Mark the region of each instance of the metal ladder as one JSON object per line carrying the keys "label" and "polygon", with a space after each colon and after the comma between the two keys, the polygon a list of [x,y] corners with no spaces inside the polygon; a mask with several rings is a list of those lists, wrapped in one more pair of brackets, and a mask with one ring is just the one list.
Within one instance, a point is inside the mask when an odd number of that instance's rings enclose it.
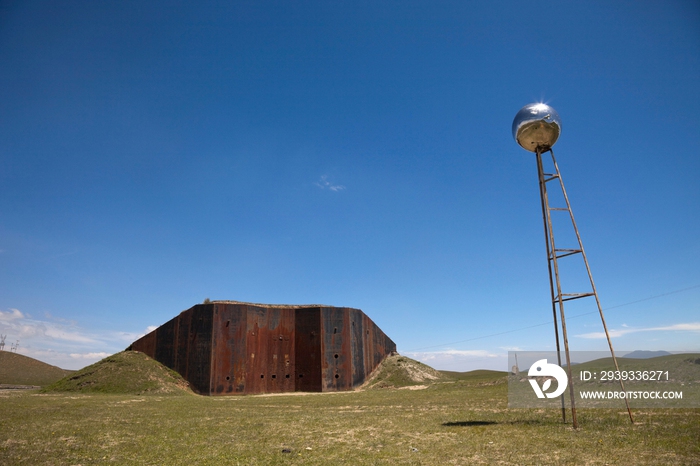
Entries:
{"label": "metal ladder", "polygon": [[[594,296],[596,302],[614,364],[618,372],[619,368],[602,309],[581,239],[558,166],[552,148],[538,148],[536,152],[537,164],[547,253],[550,287],[558,363],[561,367],[559,328],[557,320],[557,308],[559,309],[566,359],[567,370],[573,425],[574,429],[578,427],[575,404],[573,382],[564,308],[564,303],[572,300]],[[579,254],[582,256],[590,283],[590,291],[584,292],[564,293],[562,289],[559,266],[559,259]],[[556,247],[551,213],[555,211],[567,211],[578,242],[578,248],[570,249]],[[567,207],[554,207],[550,206],[547,188],[547,183],[557,180]],[[545,173],[543,167],[542,156],[548,152],[551,156],[555,173]],[[562,420],[566,423],[566,412],[564,398],[562,394]],[[627,397],[625,401],[630,420],[634,422]],[[620,380],[621,389],[625,391],[623,381]]]}

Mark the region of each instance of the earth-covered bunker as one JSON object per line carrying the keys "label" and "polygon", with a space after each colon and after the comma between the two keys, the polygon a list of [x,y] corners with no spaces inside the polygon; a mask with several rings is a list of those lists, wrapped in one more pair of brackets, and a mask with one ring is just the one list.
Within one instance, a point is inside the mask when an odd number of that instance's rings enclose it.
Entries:
{"label": "earth-covered bunker", "polygon": [[128,349],[142,352],[181,374],[198,393],[205,395],[226,395],[301,391],[314,392],[350,390],[362,384],[371,373],[387,356],[396,351],[396,344],[359,309],[318,305],[276,305],[245,303],[234,301],[215,301],[194,306],[133,343]]}

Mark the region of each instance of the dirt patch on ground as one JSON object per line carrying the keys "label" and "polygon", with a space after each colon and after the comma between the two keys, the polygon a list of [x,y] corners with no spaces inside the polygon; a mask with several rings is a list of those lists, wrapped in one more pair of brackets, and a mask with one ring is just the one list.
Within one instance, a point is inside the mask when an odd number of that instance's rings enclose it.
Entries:
{"label": "dirt patch on ground", "polygon": [[412,386],[401,387],[398,389],[405,390],[403,389],[410,390],[420,390],[428,388],[428,385],[416,385]]}

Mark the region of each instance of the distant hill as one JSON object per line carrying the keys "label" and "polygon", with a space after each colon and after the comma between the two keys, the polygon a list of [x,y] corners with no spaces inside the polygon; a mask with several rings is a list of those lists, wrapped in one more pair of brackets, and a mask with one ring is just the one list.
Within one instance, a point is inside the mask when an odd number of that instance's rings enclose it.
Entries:
{"label": "distant hill", "polygon": [[487,370],[481,369],[483,370],[475,370],[466,372],[444,371],[439,371],[444,375],[452,379],[459,381],[465,381],[475,383],[488,383],[504,379],[509,373],[502,371]]}
{"label": "distant hill", "polygon": [[621,357],[627,358],[638,359],[646,359],[663,356],[671,355],[672,353],[665,351],[654,351],[640,350],[636,350]]}
{"label": "distant hill", "polygon": [[[635,358],[621,357],[617,358],[620,365],[620,369],[624,371],[649,370],[661,370],[668,371],[671,375],[671,377],[681,381],[686,380],[695,384],[700,378],[700,353],[683,353],[681,354],[672,354],[650,358]],[[577,370],[587,370],[593,372],[597,372],[614,369],[614,363],[611,357],[607,357],[579,364]]]}
{"label": "distant hill", "polygon": [[131,394],[135,395],[154,394],[166,395],[171,394],[181,394],[190,392],[189,385],[180,375],[142,353],[137,351],[125,351],[111,356],[84,368],[46,387],[43,392],[69,392]]}
{"label": "distant hill", "polygon": [[21,385],[44,386],[52,383],[74,372],[74,371],[62,369],[23,355],[12,352],[4,351],[0,351],[0,385]]}

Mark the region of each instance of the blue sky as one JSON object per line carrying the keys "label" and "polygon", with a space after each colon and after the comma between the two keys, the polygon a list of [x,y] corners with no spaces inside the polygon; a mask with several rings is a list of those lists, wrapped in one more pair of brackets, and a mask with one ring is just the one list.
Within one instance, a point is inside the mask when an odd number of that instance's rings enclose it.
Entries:
{"label": "blue sky", "polygon": [[[519,148],[510,134],[513,117],[525,103],[543,101],[557,109],[564,127],[555,151],[616,348],[700,352],[700,5],[695,1],[645,2],[555,2],[543,7],[531,2],[395,1],[373,2],[78,2],[7,1],[0,3],[0,330],[9,344],[19,340],[19,352],[65,368],[79,368],[122,349],[140,335],[206,298],[269,303],[319,303],[363,309],[397,344],[399,351],[444,370],[507,369],[507,350],[548,350],[554,347],[543,231],[534,155]],[[567,306],[569,338],[572,350],[606,349],[594,300],[584,299]]]}

